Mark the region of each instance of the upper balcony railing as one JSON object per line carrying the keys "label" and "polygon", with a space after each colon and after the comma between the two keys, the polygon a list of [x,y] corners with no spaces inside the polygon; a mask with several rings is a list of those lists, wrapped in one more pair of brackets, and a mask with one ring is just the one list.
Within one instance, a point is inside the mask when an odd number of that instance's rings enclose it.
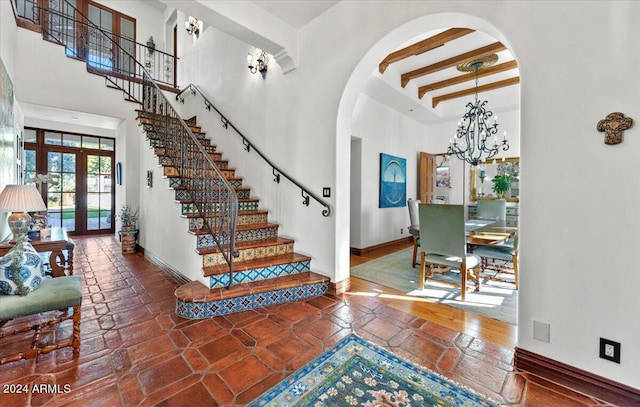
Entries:
{"label": "upper balcony railing", "polygon": [[65,53],[70,57],[86,61],[88,67],[92,69],[143,79],[133,60],[137,59],[144,66],[145,70],[157,83],[176,88],[175,74],[176,68],[176,60],[174,56],[156,49],[151,38],[146,44],[139,43],[130,38],[121,36],[97,27],[72,5],[65,1],[55,1],[47,2],[48,8],[41,7],[38,0],[12,0],[15,15],[18,22],[22,27],[41,32],[45,40],[51,41],[65,46]]}

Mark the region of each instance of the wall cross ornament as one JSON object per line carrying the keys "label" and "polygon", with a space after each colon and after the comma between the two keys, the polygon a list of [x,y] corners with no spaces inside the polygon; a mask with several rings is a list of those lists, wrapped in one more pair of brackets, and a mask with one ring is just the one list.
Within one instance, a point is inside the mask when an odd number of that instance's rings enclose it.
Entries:
{"label": "wall cross ornament", "polygon": [[613,145],[621,143],[623,140],[623,132],[633,126],[633,119],[626,117],[623,113],[617,112],[608,114],[605,119],[600,120],[597,124],[597,130],[600,132],[605,132],[605,144]]}

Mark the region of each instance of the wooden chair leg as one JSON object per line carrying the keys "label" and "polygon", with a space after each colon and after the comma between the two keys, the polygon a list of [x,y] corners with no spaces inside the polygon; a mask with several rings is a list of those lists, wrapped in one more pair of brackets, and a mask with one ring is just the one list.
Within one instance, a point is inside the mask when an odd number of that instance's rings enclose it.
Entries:
{"label": "wooden chair leg", "polygon": [[515,289],[518,290],[519,284],[519,274],[518,257],[518,253],[516,252],[513,257],[512,261],[513,263],[513,267],[515,282]]}
{"label": "wooden chair leg", "polygon": [[413,241],[413,260],[412,267],[415,268],[417,263],[417,253],[418,247],[417,240],[414,236]]}
{"label": "wooden chair leg", "polygon": [[467,278],[467,273],[468,271],[466,265],[466,259],[463,259],[462,261],[460,273],[461,277],[461,301],[465,301],[466,294]]}
{"label": "wooden chair leg", "polygon": [[423,252],[419,253],[421,254],[420,273],[419,289],[421,290],[424,289],[425,276],[426,258],[424,250]]}
{"label": "wooden chair leg", "polygon": [[78,305],[73,307],[73,335],[71,344],[73,348],[73,354],[78,355],[80,351],[80,334],[81,312],[81,307],[82,306]]}

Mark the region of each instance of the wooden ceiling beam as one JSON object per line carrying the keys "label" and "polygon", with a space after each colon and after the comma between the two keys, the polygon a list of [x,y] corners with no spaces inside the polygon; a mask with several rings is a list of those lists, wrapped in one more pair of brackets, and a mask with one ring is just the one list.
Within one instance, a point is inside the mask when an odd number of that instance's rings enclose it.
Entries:
{"label": "wooden ceiling beam", "polygon": [[446,43],[471,33],[475,31],[475,30],[464,28],[452,28],[441,33],[414,44],[390,54],[379,64],[379,71],[382,75],[388,66],[392,63],[411,57],[441,46]]}
{"label": "wooden ceiling beam", "polygon": [[[458,84],[472,80],[476,78],[474,71],[466,74],[457,76],[449,79],[425,85],[418,88],[418,93],[419,99],[422,99],[424,95],[428,92]],[[514,69],[518,66],[516,61],[514,60],[508,62],[489,67],[478,71],[478,77],[482,77]]]}
{"label": "wooden ceiling beam", "polygon": [[[446,100],[450,100],[474,94],[476,93],[476,87],[471,88],[434,97],[432,100],[432,107],[434,108],[441,102]],[[483,85],[478,87],[477,89],[479,93],[500,88],[518,84],[520,83],[520,79],[518,75],[518,77],[511,78]]]}
{"label": "wooden ceiling beam", "polygon": [[425,67],[401,74],[401,85],[404,89],[410,80],[432,73],[452,67],[462,63],[469,62],[507,49],[502,43],[497,42],[481,48],[447,59]]}

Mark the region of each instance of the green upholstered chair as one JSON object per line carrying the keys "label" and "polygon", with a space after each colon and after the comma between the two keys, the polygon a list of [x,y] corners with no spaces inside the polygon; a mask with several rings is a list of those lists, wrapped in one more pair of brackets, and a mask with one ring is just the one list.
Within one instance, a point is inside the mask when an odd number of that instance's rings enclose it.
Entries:
{"label": "green upholstered chair", "polygon": [[413,238],[413,258],[412,265],[415,269],[417,262],[417,253],[419,245],[420,230],[419,227],[419,220],[418,205],[421,201],[417,199],[410,199],[407,201],[407,205],[409,212],[410,221],[409,232]]}
{"label": "green upholstered chair", "polygon": [[495,200],[479,200],[477,203],[477,210],[476,217],[480,219],[506,220],[506,201],[502,199],[497,199]]}
{"label": "green upholstered chair", "polygon": [[481,267],[483,271],[488,269],[496,272],[487,279],[509,282],[512,281],[501,278],[501,274],[505,273],[514,274],[514,279],[515,289],[518,290],[519,278],[518,256],[519,246],[519,239],[517,231],[511,238],[504,243],[499,245],[482,246],[478,246],[473,250],[473,254],[479,256],[482,260]]}
{"label": "green upholstered chair", "polygon": [[466,254],[466,240],[464,210],[463,205],[429,204],[419,204],[421,263],[419,288],[423,289],[425,280],[441,270],[447,271],[448,269],[438,269],[435,265],[441,265],[459,270],[459,280],[454,283],[461,288],[461,300],[465,299],[468,278],[474,281],[478,291],[480,283],[479,275],[480,257]]}

